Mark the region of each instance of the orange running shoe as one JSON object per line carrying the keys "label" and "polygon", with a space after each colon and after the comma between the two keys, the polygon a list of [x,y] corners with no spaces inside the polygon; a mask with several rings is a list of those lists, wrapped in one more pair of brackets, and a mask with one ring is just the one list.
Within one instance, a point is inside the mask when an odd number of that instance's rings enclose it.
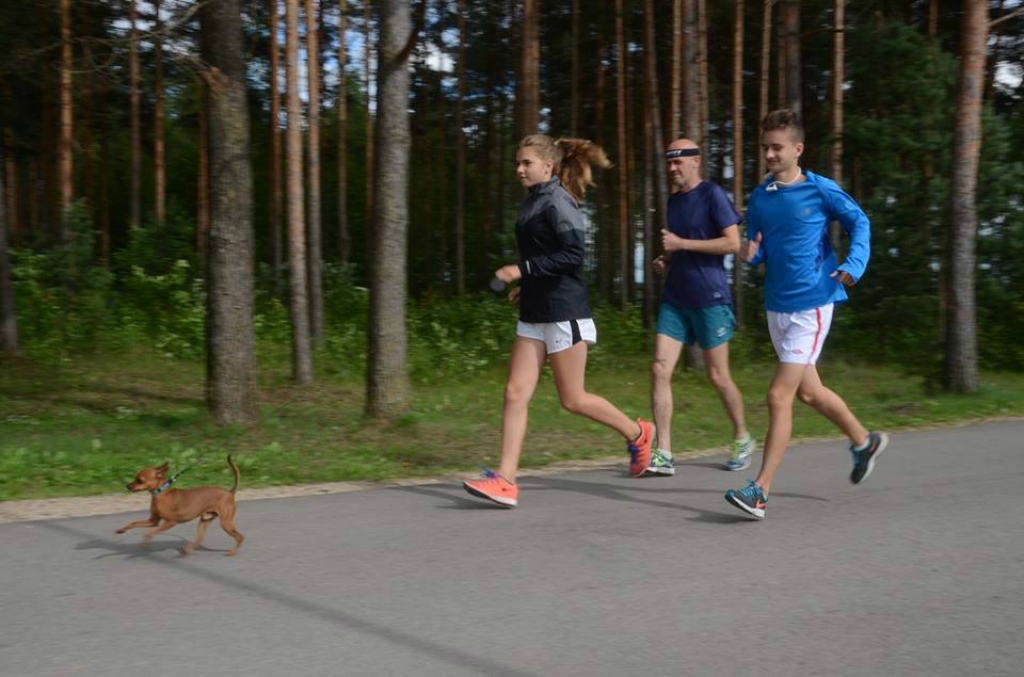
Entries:
{"label": "orange running shoe", "polygon": [[646,472],[651,459],[652,451],[652,447],[655,437],[655,425],[652,423],[639,419],[637,421],[641,429],[640,437],[628,444],[628,451],[631,457],[630,464],[630,474],[635,477],[640,477]]}
{"label": "orange running shoe", "polygon": [[484,469],[483,478],[478,480],[466,481],[463,484],[464,489],[471,494],[494,502],[504,507],[511,508],[517,506],[518,486],[502,477],[489,469]]}

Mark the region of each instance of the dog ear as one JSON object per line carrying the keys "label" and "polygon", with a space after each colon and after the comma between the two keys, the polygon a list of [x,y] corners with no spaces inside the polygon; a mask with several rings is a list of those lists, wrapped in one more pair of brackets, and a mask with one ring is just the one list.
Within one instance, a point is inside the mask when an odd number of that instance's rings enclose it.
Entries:
{"label": "dog ear", "polygon": [[159,477],[165,477],[169,469],[169,463],[166,462],[160,466],[156,469]]}

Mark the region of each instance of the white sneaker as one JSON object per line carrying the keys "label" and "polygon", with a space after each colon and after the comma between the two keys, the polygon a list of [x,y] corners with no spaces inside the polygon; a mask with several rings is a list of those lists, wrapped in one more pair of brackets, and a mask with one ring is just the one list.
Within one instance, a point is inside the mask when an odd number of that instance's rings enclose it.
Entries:
{"label": "white sneaker", "polygon": [[732,447],[731,456],[725,465],[726,469],[732,471],[739,471],[748,468],[751,464],[753,453],[756,447],[754,440],[748,432],[744,439],[734,441]]}
{"label": "white sneaker", "polygon": [[646,471],[646,474],[675,475],[674,459],[670,452],[658,449],[653,452]]}

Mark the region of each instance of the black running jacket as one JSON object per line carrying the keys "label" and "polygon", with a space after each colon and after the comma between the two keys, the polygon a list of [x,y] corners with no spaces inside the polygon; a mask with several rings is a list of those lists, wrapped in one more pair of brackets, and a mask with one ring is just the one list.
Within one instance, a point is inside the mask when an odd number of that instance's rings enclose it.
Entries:
{"label": "black running jacket", "polygon": [[522,273],[520,303],[520,321],[534,323],[546,323],[588,318],[592,316],[586,287],[582,277],[584,254],[584,220],[578,204],[564,189],[556,176],[546,183],[532,186],[521,204],[516,224],[516,237],[521,259],[518,265]]}

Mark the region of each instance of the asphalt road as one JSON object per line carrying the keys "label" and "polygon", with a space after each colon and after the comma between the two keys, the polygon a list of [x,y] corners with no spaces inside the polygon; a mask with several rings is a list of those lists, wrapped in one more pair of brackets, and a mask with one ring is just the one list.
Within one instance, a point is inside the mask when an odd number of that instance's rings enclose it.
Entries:
{"label": "asphalt road", "polygon": [[682,463],[676,476],[631,480],[623,468],[523,479],[518,509],[491,508],[452,484],[379,489],[352,493],[239,503],[238,527],[248,538],[237,558],[222,557],[232,541],[214,524],[202,549],[185,558],[175,550],[194,534],[194,523],[158,536],[149,550],[139,548],[140,530],[117,537],[113,531],[146,510],[128,514],[0,525],[0,676],[303,676],[308,675],[489,677],[743,675],[792,677],[806,675],[1024,675],[1024,522],[1018,500],[1024,498],[1024,420],[965,427],[896,434],[866,484],[849,485],[850,456],[839,441],[797,445],[790,450],[770,498],[766,522],[751,521],[721,498],[727,488],[741,486],[747,473],[724,473],[716,456]]}

